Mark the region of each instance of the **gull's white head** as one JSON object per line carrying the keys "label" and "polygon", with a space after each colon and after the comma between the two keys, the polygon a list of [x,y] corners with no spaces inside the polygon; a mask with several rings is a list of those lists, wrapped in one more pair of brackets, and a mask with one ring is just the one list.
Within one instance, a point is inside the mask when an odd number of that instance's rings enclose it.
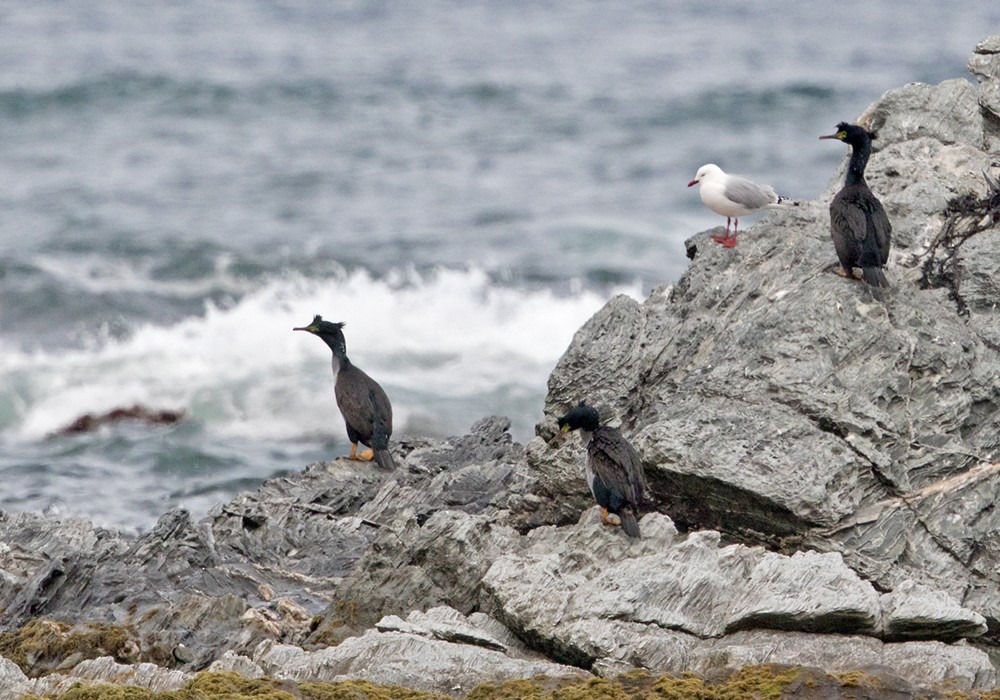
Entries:
{"label": "gull's white head", "polygon": [[711,180],[725,175],[725,174],[720,167],[713,163],[702,165],[698,170],[694,178],[687,186],[690,187],[700,183],[706,180]]}

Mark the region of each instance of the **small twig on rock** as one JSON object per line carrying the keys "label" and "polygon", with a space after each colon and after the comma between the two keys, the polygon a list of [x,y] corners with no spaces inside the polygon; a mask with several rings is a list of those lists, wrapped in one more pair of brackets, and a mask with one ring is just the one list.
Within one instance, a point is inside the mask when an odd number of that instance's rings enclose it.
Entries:
{"label": "small twig on rock", "polygon": [[952,198],[944,210],[945,220],[943,226],[926,252],[920,256],[924,258],[920,285],[923,289],[948,287],[961,315],[968,315],[968,310],[960,292],[961,280],[959,275],[957,254],[964,243],[977,234],[1000,226],[1000,179],[994,179],[984,172],[983,175],[988,188],[987,196],[983,197],[970,193]]}

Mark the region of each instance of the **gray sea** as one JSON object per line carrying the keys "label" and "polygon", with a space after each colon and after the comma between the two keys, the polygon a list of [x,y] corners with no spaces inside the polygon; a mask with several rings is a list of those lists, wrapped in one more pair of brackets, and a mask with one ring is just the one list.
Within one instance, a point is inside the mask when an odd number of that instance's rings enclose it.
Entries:
{"label": "gray sea", "polygon": [[[771,184],[791,198],[815,198],[826,186],[847,149],[816,139],[842,120],[852,120],[885,91],[909,82],[969,78],[964,66],[976,42],[1000,30],[1000,3],[915,0],[907,2],[578,2],[459,0],[142,1],[38,0],[0,5],[0,509],[75,514],[138,533],[170,507],[185,506],[197,515],[266,479],[349,449],[333,396],[329,351],[319,339],[290,330],[317,315],[344,322],[351,358],[381,382],[394,402],[397,435],[455,435],[485,414],[508,414],[516,439],[527,440],[541,414],[547,376],[577,329],[615,293],[643,298],[653,286],[676,280],[686,267],[683,239],[720,222],[685,185],[706,161]],[[167,428],[125,423],[69,438],[52,436],[79,416],[134,405],[185,411],[187,419]]]}

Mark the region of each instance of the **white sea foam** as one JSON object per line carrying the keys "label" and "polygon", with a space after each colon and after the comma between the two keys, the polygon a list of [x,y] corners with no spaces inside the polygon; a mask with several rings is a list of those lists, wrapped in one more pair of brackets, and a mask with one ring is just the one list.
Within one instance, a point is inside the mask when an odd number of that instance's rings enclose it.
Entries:
{"label": "white sea foam", "polygon": [[[295,276],[273,279],[230,308],[207,307],[204,314],[170,326],[141,325],[125,340],[109,340],[93,348],[71,351],[0,351],[0,409],[7,404],[0,426],[10,436],[33,440],[64,426],[83,413],[98,413],[135,402],[157,408],[181,409],[222,434],[252,438],[291,438],[303,435],[337,435],[342,432],[333,397],[329,349],[318,339],[290,329],[309,323],[315,313],[345,323],[349,354],[356,364],[378,379],[393,398],[397,426],[404,426],[411,418],[445,432],[464,430],[472,420],[491,412],[510,413],[505,401],[522,402],[535,396],[539,415],[547,376],[577,329],[606,302],[608,296],[585,290],[562,296],[550,290],[495,286],[482,270],[441,270],[423,277],[411,272],[376,280],[361,271],[320,282]],[[434,408],[451,402],[481,410],[478,415],[436,416]],[[638,289],[617,290],[637,296]]]}

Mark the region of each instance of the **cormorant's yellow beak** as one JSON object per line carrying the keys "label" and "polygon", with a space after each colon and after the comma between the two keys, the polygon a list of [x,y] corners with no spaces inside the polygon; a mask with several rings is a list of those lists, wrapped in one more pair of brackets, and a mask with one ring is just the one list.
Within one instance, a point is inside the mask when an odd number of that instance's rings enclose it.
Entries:
{"label": "cormorant's yellow beak", "polygon": [[562,433],[567,433],[571,430],[568,424],[564,424],[560,429],[561,434]]}
{"label": "cormorant's yellow beak", "polygon": [[820,140],[827,139],[832,139],[841,140],[845,139],[847,135],[845,131],[841,130],[835,134],[829,135],[824,135],[819,137]]}
{"label": "cormorant's yellow beak", "polygon": [[319,328],[315,325],[311,325],[306,327],[296,327],[291,330],[296,331],[304,331],[312,333],[316,333]]}

